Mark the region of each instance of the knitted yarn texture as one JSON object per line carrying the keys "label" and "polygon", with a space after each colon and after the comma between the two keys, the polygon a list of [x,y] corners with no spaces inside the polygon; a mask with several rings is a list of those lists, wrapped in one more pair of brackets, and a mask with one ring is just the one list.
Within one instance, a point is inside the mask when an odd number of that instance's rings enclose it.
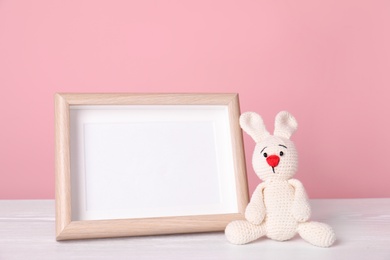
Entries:
{"label": "knitted yarn texture", "polygon": [[253,168],[258,176],[263,182],[259,184],[254,192],[245,212],[245,220],[239,220],[229,223],[225,230],[226,237],[232,244],[245,244],[264,236],[279,241],[289,240],[298,233],[306,241],[316,246],[323,247],[330,247],[335,242],[335,233],[329,225],[322,223],[309,221],[311,211],[306,192],[301,182],[292,178],[298,167],[298,157],[296,148],[290,138],[297,128],[297,122],[293,116],[286,111],[282,111],[276,115],[274,135],[270,135],[265,126],[261,117],[253,112],[247,112],[241,115],[240,122],[242,129],[252,137],[256,144],[252,159]]}

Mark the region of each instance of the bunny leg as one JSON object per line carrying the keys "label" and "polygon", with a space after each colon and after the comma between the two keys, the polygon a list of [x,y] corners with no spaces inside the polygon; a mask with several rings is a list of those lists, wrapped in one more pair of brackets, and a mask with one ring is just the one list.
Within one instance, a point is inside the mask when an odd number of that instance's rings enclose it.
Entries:
{"label": "bunny leg", "polygon": [[300,223],[298,227],[298,232],[301,237],[308,242],[316,246],[321,247],[327,247],[331,246],[334,242],[336,238],[335,239],[335,234],[332,228],[328,225],[323,223],[317,222],[303,222],[305,223]]}
{"label": "bunny leg", "polygon": [[225,234],[229,242],[230,242],[234,244],[240,245],[248,243],[257,239],[266,234],[264,223],[260,225],[255,225],[245,220],[238,220],[232,222],[228,224],[225,230]]}

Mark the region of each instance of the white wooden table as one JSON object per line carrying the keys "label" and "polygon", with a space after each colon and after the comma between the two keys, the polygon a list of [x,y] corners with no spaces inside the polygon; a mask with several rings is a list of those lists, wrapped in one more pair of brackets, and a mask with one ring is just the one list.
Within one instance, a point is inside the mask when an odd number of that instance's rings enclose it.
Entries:
{"label": "white wooden table", "polygon": [[317,248],[305,242],[298,236],[288,242],[277,242],[264,238],[250,244],[239,246],[228,243],[222,232],[197,234],[160,236],[120,238],[55,242],[54,201],[49,200],[43,201],[0,201],[0,260],[17,259],[279,259],[371,259],[390,259],[390,198],[388,199],[355,199],[333,200],[311,200],[313,214],[312,219],[330,224],[335,230],[338,240],[331,248]]}

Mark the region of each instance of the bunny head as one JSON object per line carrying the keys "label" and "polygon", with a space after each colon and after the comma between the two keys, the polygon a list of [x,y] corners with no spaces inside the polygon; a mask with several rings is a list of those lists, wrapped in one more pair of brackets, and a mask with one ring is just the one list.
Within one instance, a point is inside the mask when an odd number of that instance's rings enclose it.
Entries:
{"label": "bunny head", "polygon": [[246,112],[240,116],[240,124],[243,130],[251,136],[256,143],[252,159],[253,168],[260,179],[264,181],[269,180],[288,180],[294,175],[297,170],[298,164],[298,157],[296,148],[290,138],[293,133],[297,128],[297,122],[293,116],[285,111],[283,111],[278,113],[275,119],[275,126],[274,135],[271,135],[266,129],[262,119],[256,112]]}

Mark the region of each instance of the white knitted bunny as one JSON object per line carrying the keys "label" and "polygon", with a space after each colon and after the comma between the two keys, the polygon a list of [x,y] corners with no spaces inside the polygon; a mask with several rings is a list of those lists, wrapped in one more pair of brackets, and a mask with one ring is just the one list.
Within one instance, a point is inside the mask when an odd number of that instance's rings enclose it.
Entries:
{"label": "white knitted bunny", "polygon": [[228,240],[234,244],[245,244],[264,236],[280,241],[291,239],[297,233],[306,241],[316,246],[323,247],[330,247],[335,242],[335,235],[331,227],[326,224],[317,222],[308,222],[311,212],[306,193],[304,188],[300,181],[291,178],[297,172],[298,160],[297,152],[293,143],[289,138],[297,128],[297,123],[294,117],[287,112],[283,111],[276,115],[274,135],[270,135],[266,129],[262,119],[259,115],[253,112],[246,112],[240,116],[240,125],[254,140],[256,144],[252,159],[253,167],[257,175],[263,182],[259,184],[254,192],[245,212],[245,220],[232,221],[226,228],[225,233]]}

